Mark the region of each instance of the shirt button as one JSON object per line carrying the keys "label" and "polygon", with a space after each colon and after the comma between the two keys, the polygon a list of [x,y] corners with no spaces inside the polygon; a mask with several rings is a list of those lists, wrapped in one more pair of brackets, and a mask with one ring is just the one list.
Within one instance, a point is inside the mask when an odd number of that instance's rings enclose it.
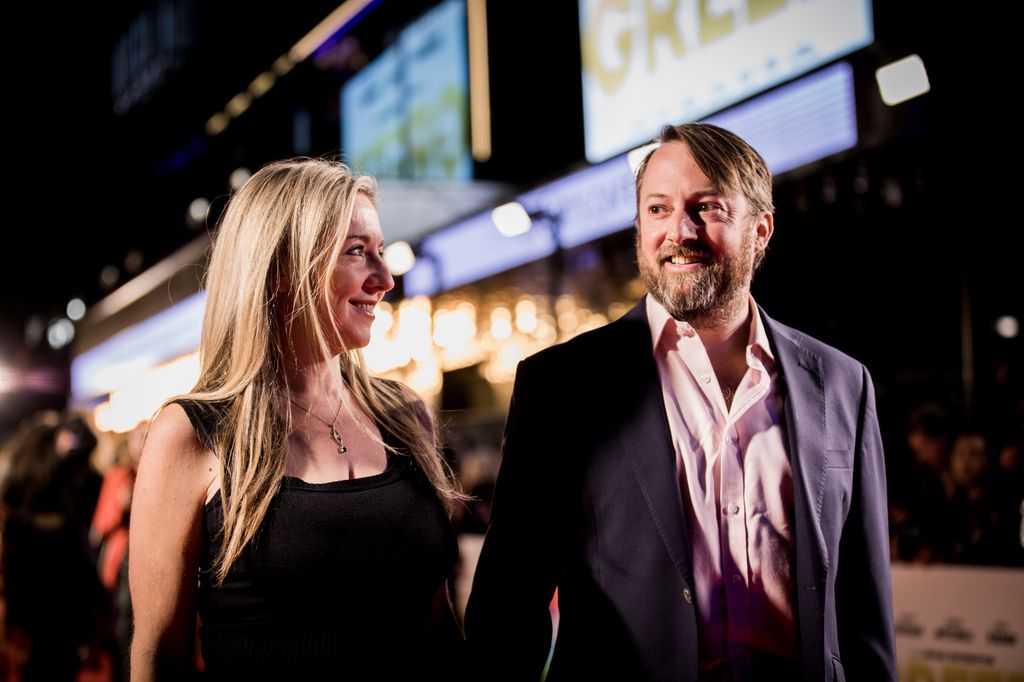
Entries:
{"label": "shirt button", "polygon": [[733,504],[726,506],[725,510],[727,514],[737,514],[739,510],[738,505]]}
{"label": "shirt button", "polygon": [[689,604],[693,604],[693,596],[689,588],[687,587],[683,589],[682,594],[685,601]]}
{"label": "shirt button", "polygon": [[734,583],[738,584],[742,582],[742,576],[738,574],[734,574],[732,577],[733,584]]}
{"label": "shirt button", "polygon": [[712,378],[710,374],[704,374],[702,375],[701,376],[701,381],[706,384],[710,384]]}

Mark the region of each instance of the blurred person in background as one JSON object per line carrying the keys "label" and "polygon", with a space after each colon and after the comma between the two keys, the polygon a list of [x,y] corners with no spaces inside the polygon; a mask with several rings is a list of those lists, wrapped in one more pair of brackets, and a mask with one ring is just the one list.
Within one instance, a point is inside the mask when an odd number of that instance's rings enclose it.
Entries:
{"label": "blurred person in background", "polygon": [[99,477],[88,462],[97,439],[80,417],[47,412],[32,417],[4,446],[5,474],[0,486],[3,509],[2,581],[6,603],[6,631],[17,656],[24,659],[19,678],[25,682],[74,680],[80,667],[96,649],[96,639],[109,605],[96,574],[93,556],[85,534],[95,504],[94,483]]}
{"label": "blurred person in background", "polygon": [[954,431],[951,419],[944,408],[934,403],[926,403],[915,409],[908,419],[905,439],[912,458],[907,471],[902,477],[903,483],[892,490],[890,510],[890,532],[893,539],[895,557],[907,561],[922,563],[942,561],[948,541],[944,507],[953,492],[954,484],[949,473],[949,461]]}
{"label": "blurred person in background", "polygon": [[127,551],[128,524],[135,479],[147,423],[143,422],[124,435],[118,434],[114,448],[113,459],[103,475],[103,481],[93,517],[90,532],[90,542],[97,552],[99,572],[103,583],[110,591],[115,588],[119,566]]}
{"label": "blurred person in background", "polygon": [[457,561],[457,542],[445,507],[462,498],[440,451],[430,413],[419,397],[398,383],[368,376],[359,349],[368,344],[376,305],[394,284],[382,257],[383,243],[373,182],[336,162],[297,159],[270,164],[255,174],[231,199],[222,218],[209,266],[200,377],[192,392],[167,402],[151,426],[138,474],[130,530],[130,584],[136,622],[131,661],[132,680],[181,679],[191,673],[197,610],[205,680],[343,679],[448,678],[456,667],[463,637],[451,609],[446,583]]}
{"label": "blurred person in background", "polygon": [[1024,566],[1024,497],[1024,462],[1021,458],[1021,445],[1022,439],[1020,435],[1009,435],[1004,438],[996,463],[996,472],[993,483],[993,498],[997,505],[998,524],[997,563],[1014,566]]}
{"label": "blurred person in background", "polygon": [[871,379],[865,367],[839,351],[769,318],[750,298],[750,280],[774,232],[771,175],[761,156],[736,135],[707,123],[666,127],[638,169],[636,254],[649,295],[620,320],[526,359],[518,368],[488,529],[466,615],[467,638],[478,679],[539,680],[551,645],[550,601],[557,585],[560,621],[546,680],[624,679],[682,682],[712,680],[895,681],[896,675],[887,529],[885,468]]}
{"label": "blurred person in background", "polygon": [[995,535],[999,528],[997,522],[997,508],[991,496],[990,466],[987,441],[980,433],[967,432],[958,436],[954,441],[948,464],[948,475],[953,487],[942,509],[947,540],[945,560],[952,563],[989,564],[994,562],[997,542]]}
{"label": "blurred person in background", "polygon": [[101,581],[111,595],[112,605],[109,644],[114,680],[127,680],[128,663],[127,658],[131,641],[132,617],[126,569],[128,552],[129,518],[136,474],[141,457],[144,435],[149,422],[142,422],[125,435],[117,434],[114,446],[113,460],[105,472],[90,531],[90,541],[98,556],[97,566]]}

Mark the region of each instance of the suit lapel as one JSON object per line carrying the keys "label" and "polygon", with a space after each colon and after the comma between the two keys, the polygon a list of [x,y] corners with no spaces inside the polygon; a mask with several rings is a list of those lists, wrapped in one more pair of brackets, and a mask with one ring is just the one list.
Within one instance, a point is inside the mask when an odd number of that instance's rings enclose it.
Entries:
{"label": "suit lapel", "polygon": [[692,562],[686,521],[684,515],[675,455],[665,411],[660,383],[654,358],[644,298],[618,324],[616,343],[623,357],[631,359],[616,365],[622,390],[616,393],[617,401],[611,414],[619,415],[619,434],[631,468],[668,552],[687,585],[692,585]]}
{"label": "suit lapel", "polygon": [[803,544],[798,537],[798,546],[815,548],[813,555],[816,560],[813,567],[815,575],[823,580],[827,565],[826,544],[820,527],[821,501],[825,470],[825,459],[823,451],[825,442],[826,404],[824,391],[825,377],[820,356],[802,349],[797,341],[791,338],[762,312],[777,359],[784,389],[784,404],[790,463],[793,470],[795,519],[798,527],[805,522],[810,544]]}
{"label": "suit lapel", "polygon": [[805,669],[809,671],[817,670],[825,664],[818,660],[823,649],[823,604],[828,564],[827,548],[821,527],[821,509],[825,472],[825,432],[826,424],[825,373],[821,357],[801,347],[799,335],[773,321],[761,310],[778,366],[779,383],[782,388],[789,453],[793,477],[796,579],[794,587]]}

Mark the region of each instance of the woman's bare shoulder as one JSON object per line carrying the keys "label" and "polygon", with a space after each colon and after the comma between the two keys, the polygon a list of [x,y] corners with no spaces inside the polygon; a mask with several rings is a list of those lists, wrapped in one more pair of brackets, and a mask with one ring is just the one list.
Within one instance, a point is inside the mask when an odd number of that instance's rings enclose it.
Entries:
{"label": "woman's bare shoulder", "polygon": [[196,486],[205,489],[216,476],[218,468],[216,457],[201,441],[183,407],[177,403],[170,403],[164,407],[150,425],[143,452],[140,468],[147,468],[155,473],[160,472],[162,478],[166,476],[194,481]]}
{"label": "woman's bare shoulder", "polygon": [[164,406],[151,424],[146,439],[146,448],[157,447],[176,450],[185,453],[197,454],[207,451],[182,405],[175,402]]}

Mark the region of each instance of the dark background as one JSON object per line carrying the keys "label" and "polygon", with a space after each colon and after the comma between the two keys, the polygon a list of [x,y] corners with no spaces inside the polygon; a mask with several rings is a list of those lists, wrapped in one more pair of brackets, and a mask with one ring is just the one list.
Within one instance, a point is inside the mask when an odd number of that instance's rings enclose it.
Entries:
{"label": "dark background", "polygon": [[[876,43],[848,58],[855,67],[861,143],[857,149],[776,178],[777,228],[765,267],[755,281],[755,296],[776,318],[802,328],[865,361],[874,374],[890,432],[897,432],[909,409],[925,400],[938,399],[966,421],[1006,420],[1019,429],[1019,340],[1000,339],[993,331],[996,316],[1020,313],[1018,175],[1019,139],[1006,92],[1017,78],[1008,20],[937,9],[931,2],[875,3]],[[338,4],[331,2],[278,3],[256,11],[251,3],[195,3],[197,38],[185,61],[149,99],[124,115],[114,115],[110,84],[110,49],[145,3],[55,9],[41,4],[24,8],[24,20],[5,22],[5,44],[12,46],[5,97],[7,153],[3,266],[0,270],[0,366],[66,368],[70,350],[26,345],[23,331],[30,316],[56,317],[73,295],[92,305],[108,292],[99,283],[99,270],[113,264],[127,281],[126,255],[137,251],[143,270],[198,235],[183,219],[189,202],[202,194],[222,207],[229,171],[292,155],[291,119],[298,105],[311,111],[314,154],[338,152],[336,89],[352,71],[386,45],[396,28],[434,3],[382,0],[352,32],[357,50],[328,53],[300,65],[218,138],[203,135],[204,121]],[[557,176],[583,161],[576,2],[551,2],[488,2],[494,153],[491,161],[477,166],[477,177],[530,185]],[[878,102],[873,68],[913,52],[922,56],[931,80],[931,93],[891,109]],[[37,406],[63,404],[63,394],[0,394],[0,433]],[[964,338],[972,343],[966,362]]]}

